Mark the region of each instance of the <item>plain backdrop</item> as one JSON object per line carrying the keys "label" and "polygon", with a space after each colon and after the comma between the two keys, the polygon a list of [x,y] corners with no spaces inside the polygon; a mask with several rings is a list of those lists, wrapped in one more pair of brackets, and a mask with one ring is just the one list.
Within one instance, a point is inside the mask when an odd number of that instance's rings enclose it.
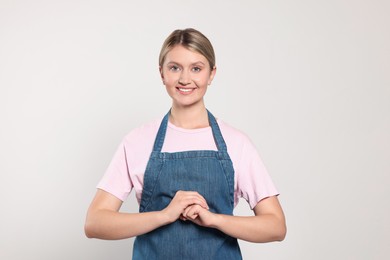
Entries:
{"label": "plain backdrop", "polygon": [[[167,113],[171,103],[160,80],[158,70],[158,55],[163,41],[174,29],[192,27],[201,31],[214,43],[217,59],[217,75],[206,96],[206,106],[218,117],[246,133],[256,145],[280,193],[280,200],[287,216],[288,232],[286,239],[282,243],[254,244],[240,241],[244,259],[343,260],[384,260],[390,258],[390,28],[390,2],[385,0],[271,1],[186,1],[74,0],[66,1],[44,0],[0,0],[0,259],[131,259],[133,240],[107,241],[85,238],[83,227],[87,209],[96,191],[96,185],[104,173],[121,139],[132,129]],[[128,212],[138,210],[135,198],[132,193],[121,210]],[[243,199],[235,210],[236,215],[253,214]]]}

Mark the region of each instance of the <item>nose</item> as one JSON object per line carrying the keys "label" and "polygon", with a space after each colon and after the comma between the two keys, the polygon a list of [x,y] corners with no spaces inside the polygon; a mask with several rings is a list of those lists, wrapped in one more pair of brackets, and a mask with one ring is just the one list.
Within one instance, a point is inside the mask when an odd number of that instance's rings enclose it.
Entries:
{"label": "nose", "polygon": [[183,85],[187,85],[190,84],[191,80],[190,77],[190,73],[186,70],[182,70],[181,75],[180,73],[179,84]]}

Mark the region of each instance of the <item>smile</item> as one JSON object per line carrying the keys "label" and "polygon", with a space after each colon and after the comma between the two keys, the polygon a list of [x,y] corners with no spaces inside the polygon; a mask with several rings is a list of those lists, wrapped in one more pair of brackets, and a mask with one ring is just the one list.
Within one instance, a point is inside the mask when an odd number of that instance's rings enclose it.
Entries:
{"label": "smile", "polygon": [[189,92],[193,90],[194,89],[190,89],[178,88],[179,90],[185,92]]}
{"label": "smile", "polygon": [[176,88],[180,93],[184,94],[188,94],[192,93],[195,89],[196,88],[182,88],[178,87]]}

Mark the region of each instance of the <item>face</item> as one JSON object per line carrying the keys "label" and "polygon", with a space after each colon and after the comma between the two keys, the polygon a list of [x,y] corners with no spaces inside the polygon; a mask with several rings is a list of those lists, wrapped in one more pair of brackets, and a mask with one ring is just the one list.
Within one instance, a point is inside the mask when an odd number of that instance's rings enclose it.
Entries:
{"label": "face", "polygon": [[174,107],[185,107],[201,105],[204,106],[203,99],[208,86],[211,82],[215,74],[216,70],[215,68],[211,69],[209,63],[205,57],[199,53],[187,49],[181,45],[177,45],[170,51],[166,55],[164,63],[160,69],[161,76],[168,93],[172,97]]}

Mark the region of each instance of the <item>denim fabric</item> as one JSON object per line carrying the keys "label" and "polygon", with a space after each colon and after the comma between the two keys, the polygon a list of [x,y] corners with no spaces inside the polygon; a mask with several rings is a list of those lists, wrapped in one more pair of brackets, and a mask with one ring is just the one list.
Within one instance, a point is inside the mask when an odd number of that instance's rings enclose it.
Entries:
{"label": "denim fabric", "polygon": [[[218,151],[211,151],[207,150],[166,153],[161,153],[167,127],[169,112],[164,118],[160,126],[144,176],[144,184],[140,207],[140,212],[158,211],[164,209],[171,201],[178,190],[199,192],[206,200],[212,212],[232,215],[234,206],[234,171],[232,163],[228,154],[226,145],[216,120],[212,114],[208,112],[209,121]],[[148,233],[137,237],[134,244],[133,255],[133,260],[176,259],[184,260],[188,259],[215,260],[221,259],[225,260],[242,259],[237,239],[231,237],[216,229],[201,227],[189,221],[178,220],[173,223],[163,226]]]}

